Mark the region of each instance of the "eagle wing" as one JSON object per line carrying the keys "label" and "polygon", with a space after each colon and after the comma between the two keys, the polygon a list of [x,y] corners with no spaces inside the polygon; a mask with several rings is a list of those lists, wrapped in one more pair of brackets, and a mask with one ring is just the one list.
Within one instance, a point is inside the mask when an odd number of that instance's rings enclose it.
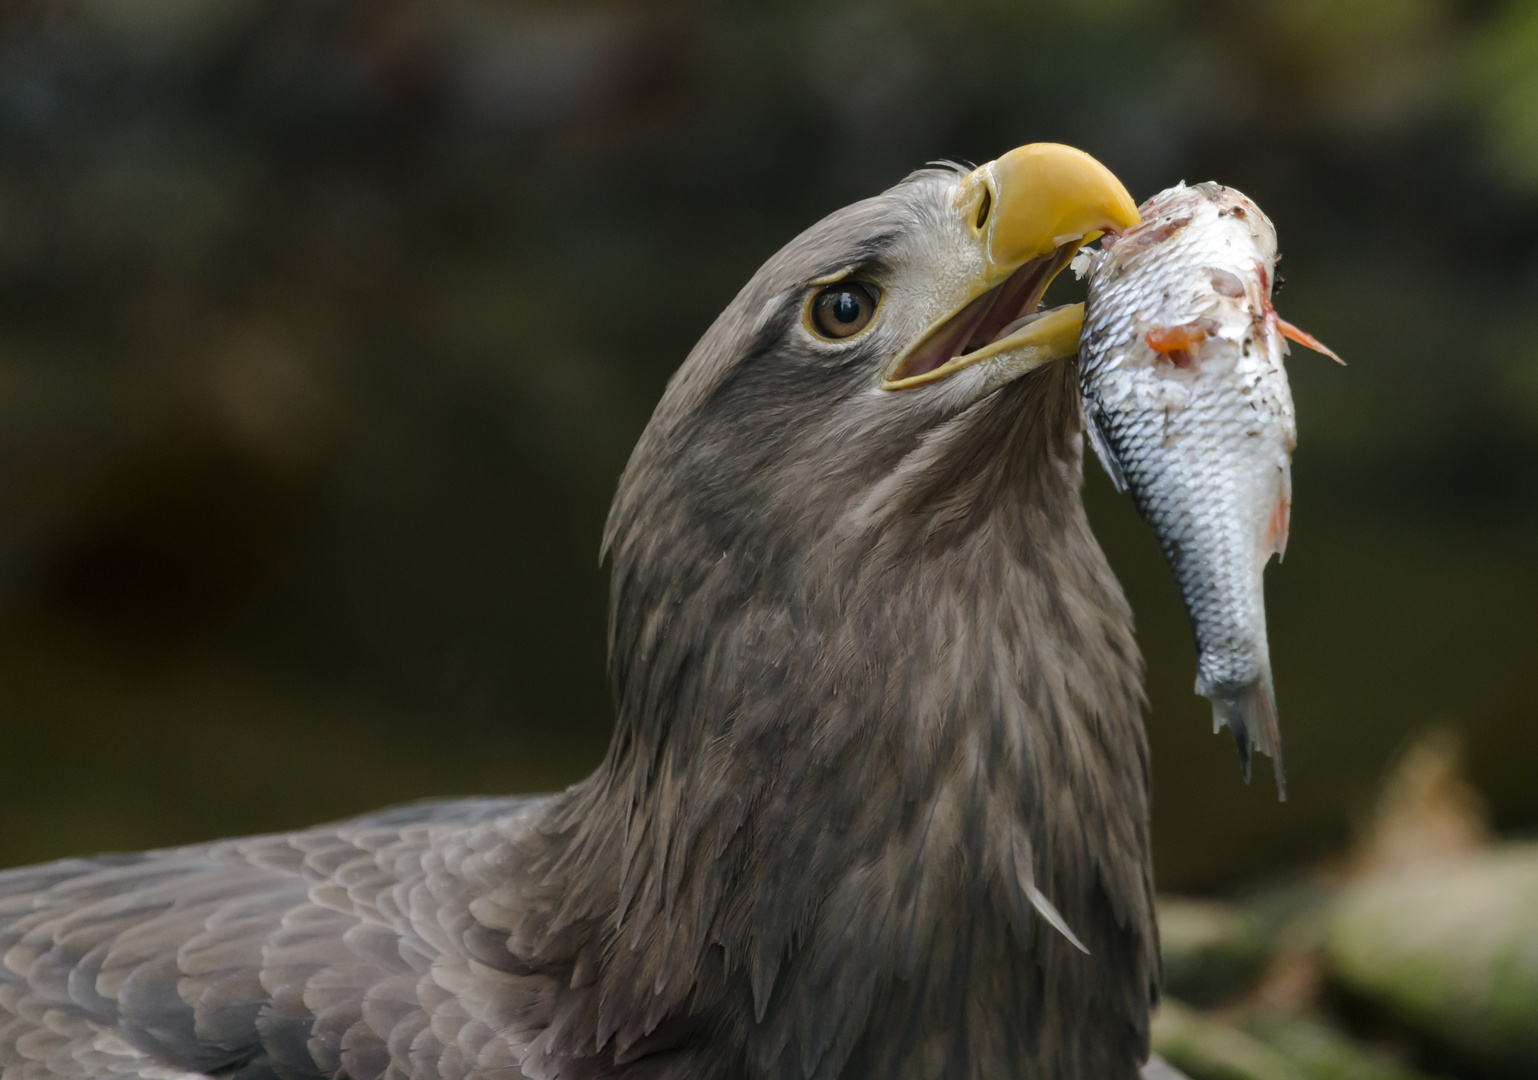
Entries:
{"label": "eagle wing", "polygon": [[0,873],[0,1076],[7,1080],[37,1077],[143,1077],[155,1080],[214,1074],[248,1080],[297,1080],[345,1074],[356,1080],[386,1076],[436,1075],[444,1047],[433,1011],[452,1007],[452,996],[437,992],[428,974],[436,958],[458,950],[452,935],[465,932],[462,880],[445,871],[492,819],[518,813],[539,800],[481,799],[398,807],[303,833],[260,837],[134,855],[79,858]]}

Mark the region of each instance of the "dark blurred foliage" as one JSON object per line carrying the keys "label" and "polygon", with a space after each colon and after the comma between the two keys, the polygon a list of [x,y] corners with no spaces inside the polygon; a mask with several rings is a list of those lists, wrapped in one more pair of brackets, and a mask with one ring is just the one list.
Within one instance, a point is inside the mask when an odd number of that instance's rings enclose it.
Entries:
{"label": "dark blurred foliage", "polygon": [[1135,514],[1090,466],[1091,512],[1137,610],[1149,672],[1161,883],[1213,889],[1336,846],[1403,733],[1437,718],[1467,732],[1474,774],[1508,830],[1538,824],[1533,701],[1538,559],[1538,8],[1448,0],[979,0],[885,4],[388,0],[16,0],[0,11],[0,864],[281,827],[429,794],[549,788],[576,780],[599,759],[608,728],[599,532],[615,479],[668,374],[755,266],[806,224],[936,158],[982,161],[1027,140],[1070,141],[1104,159],[1140,198],[1181,178],[1239,185],[1270,211],[1287,251],[1280,308],[1349,358],[1348,370],[1299,351],[1290,362],[1301,424],[1292,548],[1269,576],[1274,650],[1293,800],[1278,807],[1267,778],[1242,786],[1229,739],[1210,735],[1206,703],[1192,696],[1193,648],[1172,581]]}

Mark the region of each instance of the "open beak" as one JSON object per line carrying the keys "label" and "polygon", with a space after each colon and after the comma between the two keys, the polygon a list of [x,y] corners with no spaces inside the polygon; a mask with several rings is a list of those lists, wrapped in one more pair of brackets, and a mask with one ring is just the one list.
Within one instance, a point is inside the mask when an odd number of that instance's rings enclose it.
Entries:
{"label": "open beak", "polygon": [[1141,222],[1134,201],[1113,174],[1088,154],[1061,144],[1041,143],[1024,145],[972,171],[959,182],[952,208],[977,245],[981,269],[954,307],[897,354],[884,374],[883,389],[902,389],[936,382],[963,368],[987,361],[1009,368],[1011,377],[1077,352],[1084,305],[1074,304],[1043,311],[1037,310],[1047,287],[1083,244],[1108,231],[1121,232]]}

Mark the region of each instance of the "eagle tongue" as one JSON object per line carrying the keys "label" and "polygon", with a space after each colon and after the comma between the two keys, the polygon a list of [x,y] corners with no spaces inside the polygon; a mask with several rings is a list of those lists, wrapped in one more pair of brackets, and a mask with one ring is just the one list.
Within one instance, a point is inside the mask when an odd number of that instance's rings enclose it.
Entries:
{"label": "eagle tongue", "polygon": [[961,356],[992,343],[1012,323],[1025,314],[1033,304],[1041,267],[1033,263],[1028,263],[1016,271],[1003,283],[987,294],[991,301],[966,343]]}

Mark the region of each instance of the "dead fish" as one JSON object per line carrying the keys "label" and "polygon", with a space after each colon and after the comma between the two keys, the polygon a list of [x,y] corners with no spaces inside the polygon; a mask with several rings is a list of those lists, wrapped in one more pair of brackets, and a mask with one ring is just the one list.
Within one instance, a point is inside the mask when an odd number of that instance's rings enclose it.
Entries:
{"label": "dead fish", "polygon": [[1168,189],[1143,204],[1141,224],[1077,258],[1075,269],[1090,279],[1080,349],[1082,397],[1090,441],[1119,490],[1129,491],[1177,579],[1199,650],[1196,690],[1213,704],[1214,732],[1226,723],[1234,733],[1247,781],[1252,748],[1272,757],[1279,795],[1285,799],[1283,764],[1266,628],[1262,573],[1273,552],[1280,557],[1287,543],[1291,502],[1290,461],[1296,438],[1294,407],[1283,362],[1287,337],[1340,359],[1309,335],[1280,319],[1270,302],[1277,247],[1274,226],[1253,201],[1231,188],[1205,183]]}

